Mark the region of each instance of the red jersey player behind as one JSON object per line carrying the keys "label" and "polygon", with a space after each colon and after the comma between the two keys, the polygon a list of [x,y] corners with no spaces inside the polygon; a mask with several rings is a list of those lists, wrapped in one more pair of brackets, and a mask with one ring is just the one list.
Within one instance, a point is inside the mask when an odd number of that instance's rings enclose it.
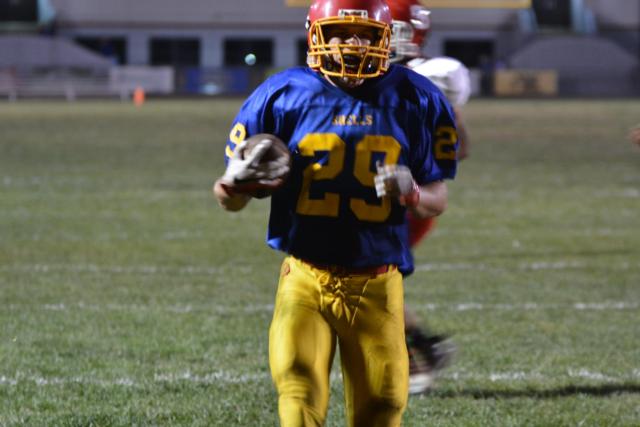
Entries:
{"label": "red jersey player behind", "polygon": [[[391,46],[392,52],[392,61],[401,64],[430,79],[445,95],[453,107],[457,125],[459,141],[458,161],[468,156],[468,134],[462,118],[461,107],[468,101],[470,93],[470,79],[468,69],[458,60],[448,57],[427,58],[423,52],[431,27],[430,12],[415,0],[387,0],[391,12],[393,31]],[[410,358],[410,393],[415,394],[424,393],[430,389],[438,372],[449,365],[455,352],[455,346],[446,335],[436,334],[424,327],[420,326],[417,317],[405,308],[405,332]],[[414,248],[435,226],[435,217],[420,219],[408,214],[410,245]]]}

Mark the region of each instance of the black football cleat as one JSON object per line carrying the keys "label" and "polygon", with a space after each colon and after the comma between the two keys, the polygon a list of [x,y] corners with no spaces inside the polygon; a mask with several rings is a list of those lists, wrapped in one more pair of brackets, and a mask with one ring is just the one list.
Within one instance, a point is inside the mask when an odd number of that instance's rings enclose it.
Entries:
{"label": "black football cleat", "polygon": [[451,364],[456,352],[456,348],[450,338],[446,336],[438,335],[427,337],[420,332],[417,334],[412,334],[414,339],[409,340],[408,346],[410,363],[410,369],[409,394],[422,394],[427,392],[433,388],[436,378],[440,372]]}

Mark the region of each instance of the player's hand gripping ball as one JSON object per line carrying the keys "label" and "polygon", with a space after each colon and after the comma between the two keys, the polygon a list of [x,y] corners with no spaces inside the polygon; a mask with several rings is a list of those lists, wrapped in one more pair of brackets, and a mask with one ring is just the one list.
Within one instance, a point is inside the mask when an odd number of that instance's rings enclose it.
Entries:
{"label": "player's hand gripping ball", "polygon": [[377,172],[374,178],[376,193],[378,197],[391,197],[398,198],[399,203],[405,206],[416,207],[419,201],[420,193],[418,184],[414,180],[409,168],[403,165],[384,165],[379,162],[376,164]]}
{"label": "player's hand gripping ball", "polygon": [[291,156],[287,145],[275,135],[267,134],[256,134],[238,144],[233,155],[230,159],[225,172],[221,180],[227,191],[236,194],[247,194],[258,199],[270,196],[276,190],[282,186],[286,180],[290,169]]}

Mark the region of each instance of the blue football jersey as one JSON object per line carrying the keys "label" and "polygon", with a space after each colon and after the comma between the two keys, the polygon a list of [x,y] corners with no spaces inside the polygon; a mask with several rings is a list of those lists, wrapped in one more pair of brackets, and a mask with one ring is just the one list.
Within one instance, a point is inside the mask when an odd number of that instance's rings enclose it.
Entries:
{"label": "blue football jersey", "polygon": [[404,275],[413,272],[413,261],[408,241],[408,229],[405,217],[406,209],[388,197],[377,198],[374,185],[377,163],[407,165],[418,184],[454,178],[456,170],[457,135],[452,110],[445,97],[429,80],[402,66],[392,66],[384,76],[367,81],[356,89],[346,91],[332,85],[320,74],[306,67],[292,68],[269,78],[253,92],[243,105],[234,122],[226,149],[227,161],[238,142],[258,133],[274,134],[287,143],[292,156],[292,168],[286,184],[272,195],[267,241],[271,247],[315,263],[355,268],[395,264]]}

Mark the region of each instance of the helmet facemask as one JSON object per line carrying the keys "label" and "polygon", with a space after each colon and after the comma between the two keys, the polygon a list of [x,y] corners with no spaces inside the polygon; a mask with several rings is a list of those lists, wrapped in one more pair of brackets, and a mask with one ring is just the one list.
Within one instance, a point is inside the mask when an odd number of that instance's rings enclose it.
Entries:
{"label": "helmet facemask", "polygon": [[422,48],[416,43],[413,42],[415,31],[409,22],[393,20],[392,25],[391,50],[390,61],[395,62],[400,61],[407,57],[415,58],[419,56]]}
{"label": "helmet facemask", "polygon": [[406,58],[414,58],[419,57],[422,53],[422,45],[425,44],[426,38],[431,26],[430,15],[430,11],[419,5],[411,5],[409,11],[410,17],[410,22],[399,20],[392,20],[391,52],[390,61],[395,62],[401,61]]}
{"label": "helmet facemask", "polygon": [[354,87],[362,83],[364,79],[377,77],[384,73],[389,67],[389,62],[391,31],[386,23],[368,19],[366,16],[346,15],[320,19],[311,24],[309,30],[309,48],[307,62],[310,67],[319,71],[328,77],[335,78],[350,87]]}

